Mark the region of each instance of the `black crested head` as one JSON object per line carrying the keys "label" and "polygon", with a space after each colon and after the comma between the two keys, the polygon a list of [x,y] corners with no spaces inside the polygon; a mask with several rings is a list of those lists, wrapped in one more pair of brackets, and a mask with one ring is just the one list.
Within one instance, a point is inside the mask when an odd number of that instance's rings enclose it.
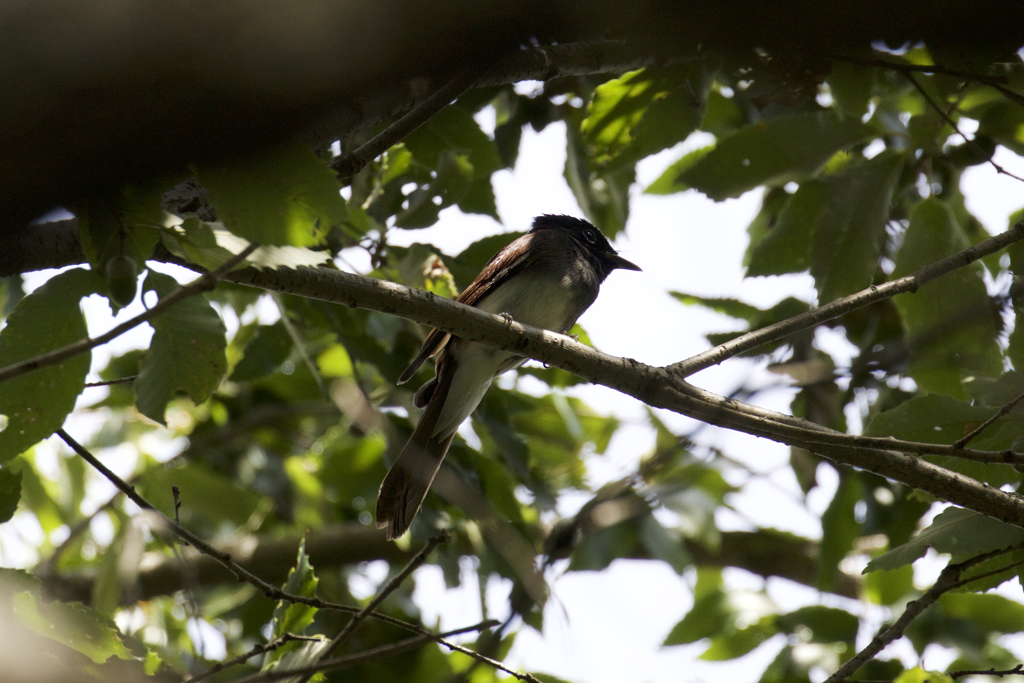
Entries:
{"label": "black crested head", "polygon": [[571,216],[546,214],[535,218],[530,232],[549,229],[561,230],[569,234],[580,247],[600,274],[602,281],[613,269],[623,269],[641,271],[639,267],[618,255],[602,232],[588,221]]}

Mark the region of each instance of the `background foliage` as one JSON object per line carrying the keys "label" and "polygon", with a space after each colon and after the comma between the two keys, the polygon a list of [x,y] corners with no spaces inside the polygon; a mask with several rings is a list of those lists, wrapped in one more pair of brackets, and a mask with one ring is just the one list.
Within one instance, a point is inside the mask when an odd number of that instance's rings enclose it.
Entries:
{"label": "background foliage", "polygon": [[[523,569],[537,562],[565,572],[601,572],[619,557],[664,563],[693,582],[694,606],[666,636],[665,646],[703,642],[706,661],[737,659],[778,633],[788,642],[760,677],[765,682],[822,680],[872,639],[874,630],[850,597],[900,613],[930,588],[913,583],[911,564],[930,548],[969,565],[958,579],[979,577],[944,594],[905,631],[917,653],[934,642],[956,650],[949,671],[1011,669],[1018,663],[999,636],[1020,631],[1024,606],[988,589],[1019,578],[1018,556],[1024,533],[1018,525],[949,507],[922,530],[921,521],[938,501],[907,486],[794,447],[790,462],[805,496],[815,490],[822,468],[836,468],[840,484],[823,517],[820,541],[764,528],[724,532],[715,515],[743,493],[733,460],[697,435],[673,432],[651,411],[657,442],[633,476],[592,491],[585,459],[603,453],[621,425],[562,391],[580,380],[558,368],[522,368],[549,388],[539,395],[507,384],[491,390],[472,419],[473,444],[459,436],[447,460],[458,480],[484,497],[523,544],[510,552],[472,511],[430,495],[407,540],[389,546],[372,527],[377,485],[415,422],[410,394],[430,373],[401,388],[394,383],[426,333],[420,325],[377,312],[223,282],[152,320],[152,346],[114,358],[99,376],[110,384],[104,398],[83,400],[89,353],[4,381],[0,389],[0,521],[32,519],[40,531],[25,569],[1,569],[4,618],[19,626],[34,661],[91,678],[197,675],[213,666],[188,630],[200,622],[224,634],[229,659],[283,634],[335,637],[349,617],[338,611],[271,599],[183,545],[119,493],[101,495],[97,475],[69,450],[52,469],[39,466],[36,444],[85,415],[103,425],[83,443],[93,454],[135,461],[128,479],[138,494],[261,577],[293,594],[357,606],[366,602],[359,562],[383,558],[393,576],[439,528],[452,535],[430,558],[456,586],[469,557],[483,593],[491,576],[510,582],[509,625],[480,633],[468,646],[500,661],[521,629],[542,629],[544,594]],[[749,228],[747,277],[810,272],[818,302],[789,299],[764,310],[745,302],[673,292],[682,305],[715,309],[751,331],[913,272],[990,236],[967,210],[959,181],[964,169],[991,161],[997,147],[1024,155],[1024,64],[1012,49],[962,55],[922,42],[892,49],[880,44],[840,58],[758,50],[693,54],[640,70],[553,78],[529,95],[506,83],[470,89],[347,179],[303,143],[268,146],[252,158],[203,162],[159,182],[148,178],[72,205],[86,267],[70,269],[26,296],[17,276],[4,280],[0,368],[85,337],[80,300],[98,294],[115,312],[139,296],[151,306],[178,286],[157,264],[176,261],[214,269],[248,240],[264,246],[250,261],[265,269],[342,266],[344,249],[364,249],[373,259],[368,275],[451,297],[467,285],[490,256],[519,233],[505,233],[450,255],[429,244],[393,246],[395,233],[433,226],[446,208],[498,217],[491,177],[515,164],[523,129],[566,124],[565,180],[586,216],[612,238],[627,228],[637,162],[702,132],[715,142],[683,155],[643,191],[661,195],[694,190],[718,201],[758,191],[763,206]],[[918,288],[825,323],[853,349],[851,362],[817,345],[807,329],[746,354],[788,371],[797,386],[791,414],[846,433],[848,415],[858,414],[866,435],[952,445],[1024,392],[1024,339],[1016,320],[1020,243]],[[461,653],[430,645],[352,665],[345,680],[491,680],[506,675]],[[761,592],[740,590],[722,579],[728,566],[820,589],[821,604],[786,612]],[[219,681],[315,659],[320,641],[297,641],[214,674]],[[1020,489],[1020,466],[929,455],[922,457],[995,488]],[[1011,408],[970,442],[971,449],[1020,453],[1021,408]],[[393,625],[369,619],[336,655],[364,653],[407,637]],[[400,585],[379,611],[425,629],[408,582]],[[918,681],[899,659],[883,656],[867,662],[858,675],[871,679]],[[169,205],[161,193],[192,176],[206,191],[189,210]],[[341,149],[346,154],[394,124],[390,118],[351,135]],[[589,500],[570,518],[557,503],[569,491]],[[482,111],[497,121],[492,135],[478,124]],[[709,336],[712,345],[738,336],[735,332]],[[870,558],[866,575],[848,571]]]}

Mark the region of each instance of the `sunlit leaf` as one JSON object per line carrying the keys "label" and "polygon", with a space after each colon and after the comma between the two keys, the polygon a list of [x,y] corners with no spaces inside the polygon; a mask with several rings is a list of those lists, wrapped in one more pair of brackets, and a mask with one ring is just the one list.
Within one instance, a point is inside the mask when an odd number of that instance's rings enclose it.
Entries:
{"label": "sunlit leaf", "polygon": [[694,165],[679,174],[678,181],[701,191],[716,201],[739,195],[762,184],[781,184],[791,180],[801,180],[811,175],[837,152],[868,136],[872,129],[858,121],[841,120],[831,111],[782,117],[749,126],[720,141],[714,150]]}
{"label": "sunlit leaf", "polygon": [[962,508],[950,507],[940,513],[930,525],[909,542],[873,559],[865,569],[865,573],[879,569],[892,570],[911,563],[925,554],[927,548],[932,547],[939,552],[952,554],[956,556],[969,556],[1009,547],[1024,541],[1024,529]]}
{"label": "sunlit leaf", "polygon": [[[205,401],[218,384],[226,369],[226,343],[224,326],[216,312],[203,296],[194,296],[185,299],[151,321],[155,333],[149,351],[142,358],[139,375],[134,384],[137,408],[153,420],[163,423],[166,405],[180,391],[185,393],[197,404]],[[178,289],[177,281],[166,275],[151,271],[146,281],[146,290],[155,290],[161,299]]]}
{"label": "sunlit leaf", "polygon": [[[910,374],[921,388],[928,391],[966,397],[962,375],[974,372],[989,376],[998,375],[1001,369],[1001,357],[996,340],[1000,331],[983,280],[980,266],[972,264],[923,285],[915,293],[896,296],[894,301],[903,317],[910,348]],[[969,243],[946,205],[933,198],[921,203],[914,212],[901,249],[896,259],[894,278],[910,274],[917,269],[968,247]]]}
{"label": "sunlit leaf", "polygon": [[[0,415],[6,416],[6,424],[0,432],[0,463],[6,462],[61,427],[83,389],[92,354],[87,351],[65,359],[59,364],[43,367],[5,381],[0,386]],[[98,291],[101,284],[94,272],[81,269],[73,269],[54,277],[41,287],[20,301],[0,334],[0,367],[4,367],[81,340],[88,336],[80,306],[80,299]]]}
{"label": "sunlit leaf", "polygon": [[277,149],[243,163],[194,169],[197,178],[209,191],[209,201],[216,211],[218,219],[233,233],[252,242],[268,245],[310,246],[319,242],[328,228],[341,222],[345,216],[345,203],[340,194],[340,186],[334,172],[306,146],[296,143]]}

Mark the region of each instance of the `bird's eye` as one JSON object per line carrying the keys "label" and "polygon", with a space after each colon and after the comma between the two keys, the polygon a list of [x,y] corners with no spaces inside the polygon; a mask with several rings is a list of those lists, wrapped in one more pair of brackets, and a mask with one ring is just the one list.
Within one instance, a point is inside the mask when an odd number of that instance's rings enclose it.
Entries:
{"label": "bird's eye", "polygon": [[590,229],[584,230],[584,235],[587,240],[590,244],[596,244],[597,239],[594,230]]}

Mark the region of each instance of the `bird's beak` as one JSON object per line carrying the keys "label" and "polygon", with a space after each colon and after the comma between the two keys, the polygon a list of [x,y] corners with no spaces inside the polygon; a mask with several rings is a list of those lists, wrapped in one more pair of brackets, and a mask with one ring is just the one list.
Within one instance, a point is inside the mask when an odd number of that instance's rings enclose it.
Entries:
{"label": "bird's beak", "polygon": [[618,255],[619,254],[612,254],[607,257],[607,259],[612,265],[614,269],[623,269],[643,272],[640,267]]}

